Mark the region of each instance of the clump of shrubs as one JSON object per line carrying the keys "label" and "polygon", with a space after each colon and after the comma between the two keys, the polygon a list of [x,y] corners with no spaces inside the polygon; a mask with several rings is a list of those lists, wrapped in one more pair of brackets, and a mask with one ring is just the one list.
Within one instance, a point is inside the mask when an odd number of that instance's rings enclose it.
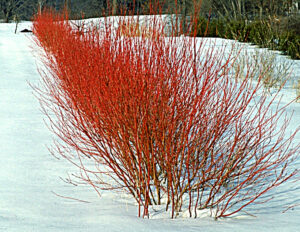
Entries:
{"label": "clump of shrubs", "polygon": [[[292,64],[291,60],[279,60],[280,58],[272,51],[265,49],[253,49],[247,50],[242,46],[237,46],[233,52],[237,58],[236,59],[233,65],[235,73],[242,79],[247,74],[247,70],[250,65],[253,68],[251,74],[251,78],[256,79],[262,76],[262,84],[266,90],[270,93],[272,88],[281,89],[283,86],[289,79],[291,75],[291,70]],[[263,73],[263,75],[260,74]]]}
{"label": "clump of shrubs", "polygon": [[299,17],[278,19],[274,17],[270,17],[265,19],[253,19],[255,20],[237,19],[215,18],[209,20],[200,16],[195,27],[197,30],[197,36],[202,37],[206,36],[209,37],[218,37],[237,40],[241,42],[248,42],[264,48],[269,48],[273,50],[279,50],[293,59],[300,59],[300,36],[299,27],[300,19]]}
{"label": "clump of shrubs", "polygon": [[[214,46],[206,47],[203,39],[196,43],[195,38],[171,36],[167,37],[160,36],[163,25],[158,16],[148,25],[151,36],[125,36],[121,29],[112,27],[115,23],[106,18],[101,26],[95,25],[85,29],[85,33],[80,33],[61,15],[46,11],[34,18],[33,29],[37,46],[44,50],[41,55],[46,71],[41,71],[42,86],[36,90],[45,113],[49,118],[52,129],[59,139],[56,144],[56,153],[71,162],[79,168],[78,177],[90,185],[98,192],[102,190],[122,190],[128,192],[137,201],[139,216],[149,217],[149,208],[154,205],[163,205],[173,218],[179,216],[184,210],[188,210],[190,217],[196,217],[199,210],[210,209],[214,218],[227,217],[242,211],[245,207],[256,202],[262,195],[293,177],[298,172],[290,166],[295,160],[300,149],[299,144],[292,147],[291,143],[299,128],[290,136],[285,135],[288,119],[280,126],[285,107],[269,110],[274,99],[266,104],[266,96],[258,96],[263,78],[263,71],[259,76],[256,83],[251,82],[249,73],[240,81],[239,77],[232,78],[230,74],[232,69],[233,56],[225,57],[224,48],[220,50]],[[126,19],[121,18],[118,25],[128,25]]]}

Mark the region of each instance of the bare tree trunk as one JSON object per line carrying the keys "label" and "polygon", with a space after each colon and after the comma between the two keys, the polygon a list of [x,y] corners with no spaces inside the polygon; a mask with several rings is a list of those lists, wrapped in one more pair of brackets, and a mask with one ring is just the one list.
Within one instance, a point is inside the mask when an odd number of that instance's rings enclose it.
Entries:
{"label": "bare tree trunk", "polygon": [[19,17],[20,16],[16,15],[14,17],[15,24],[16,22],[15,31],[15,35],[17,33],[18,25],[20,21]]}
{"label": "bare tree trunk", "polygon": [[4,23],[9,23],[9,17],[8,19],[7,15],[4,15]]}
{"label": "bare tree trunk", "polygon": [[236,5],[237,3],[237,8],[238,14],[240,18],[242,17],[242,13],[241,0],[237,0]]}
{"label": "bare tree trunk", "polygon": [[260,5],[259,7],[259,15],[260,21],[262,19],[263,9]]}
{"label": "bare tree trunk", "polygon": [[70,13],[70,1],[68,0],[64,0],[64,4],[65,10],[68,10],[66,11]]}
{"label": "bare tree trunk", "polygon": [[117,13],[117,0],[113,0],[112,7],[112,15],[116,15]]}
{"label": "bare tree trunk", "polygon": [[5,23],[9,23],[10,18],[12,15],[12,13],[10,9],[5,9],[3,10],[4,16],[4,21]]}
{"label": "bare tree trunk", "polygon": [[245,5],[245,0],[243,0],[242,3],[242,10],[243,18],[247,18],[245,19],[249,18],[247,16]]}
{"label": "bare tree trunk", "polygon": [[186,33],[187,31],[187,24],[186,26],[187,21],[186,23],[187,17],[187,9],[186,0],[183,0],[182,3],[182,10],[181,15],[183,16],[182,19],[182,29],[183,31],[181,32]]}
{"label": "bare tree trunk", "polygon": [[41,14],[44,2],[43,0],[38,0],[38,13]]}

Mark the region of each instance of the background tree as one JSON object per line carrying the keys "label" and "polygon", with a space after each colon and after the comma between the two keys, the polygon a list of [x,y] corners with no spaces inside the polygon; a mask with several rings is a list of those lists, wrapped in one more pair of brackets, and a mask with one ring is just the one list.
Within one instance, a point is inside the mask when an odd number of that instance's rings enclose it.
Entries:
{"label": "background tree", "polygon": [[0,0],[0,10],[5,23],[7,23],[14,18],[19,17],[26,16],[28,15],[28,11],[33,11],[30,9],[30,5],[32,8],[32,3],[35,1],[27,0],[29,1],[17,0]]}
{"label": "background tree", "polygon": [[224,16],[235,19],[240,18],[254,19],[254,18],[258,17],[262,19],[269,16],[277,16],[279,15],[284,16],[290,12],[293,7],[299,0],[204,0],[203,2],[211,6],[212,11],[223,17]]}
{"label": "background tree", "polygon": [[[151,13],[163,13],[176,14],[176,12],[181,15],[186,19],[187,16],[198,15],[215,18],[225,17],[231,19],[253,19],[258,18],[262,19],[269,16],[286,16],[291,14],[298,9],[297,6],[300,2],[299,0],[0,0],[0,16],[4,22],[8,22],[17,16],[21,20],[30,20],[33,14],[45,7],[52,7],[59,11],[66,7],[71,12],[70,17],[81,17],[83,14],[86,18],[91,17],[97,17],[105,15],[117,15],[132,12],[136,14],[148,14],[152,6]],[[183,23],[183,29],[187,26]]]}

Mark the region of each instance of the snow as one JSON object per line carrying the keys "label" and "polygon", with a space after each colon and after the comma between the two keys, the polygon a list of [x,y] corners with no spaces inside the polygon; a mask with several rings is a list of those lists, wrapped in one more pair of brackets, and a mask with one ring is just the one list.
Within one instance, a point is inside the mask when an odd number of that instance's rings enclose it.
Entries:
{"label": "snow", "polygon": [[[291,208],[283,213],[288,207],[294,204],[300,204],[300,183],[291,181],[269,193],[277,195],[275,199],[262,205],[252,205],[249,210],[255,217],[245,214],[239,214],[232,218],[215,221],[207,216],[209,212],[199,212],[200,217],[196,219],[184,217],[185,211],[182,217],[175,220],[169,219],[169,214],[153,213],[151,219],[142,219],[137,217],[137,206],[130,197],[123,194],[105,191],[100,198],[89,186],[76,186],[68,184],[60,179],[77,170],[65,161],[56,159],[51,155],[47,148],[52,142],[52,135],[43,122],[44,116],[40,111],[39,103],[32,93],[32,89],[29,84],[37,84],[40,78],[37,69],[37,59],[33,56],[31,34],[14,33],[15,24],[0,24],[0,165],[0,231],[40,231],[92,231],[211,231],[298,231],[300,227],[300,205]],[[292,130],[299,126],[300,118],[300,103],[293,103],[288,108],[288,114],[294,113],[288,131]],[[282,104],[289,102],[295,95],[295,90],[286,87],[283,91]],[[299,78],[300,62],[295,60],[293,75]],[[24,22],[19,25],[18,31],[32,26],[29,22]],[[294,142],[300,143],[300,135],[298,134]],[[76,200],[68,199],[63,197],[79,199],[90,203],[86,203]],[[295,164],[300,169],[300,161]],[[216,40],[218,45],[223,40]]]}

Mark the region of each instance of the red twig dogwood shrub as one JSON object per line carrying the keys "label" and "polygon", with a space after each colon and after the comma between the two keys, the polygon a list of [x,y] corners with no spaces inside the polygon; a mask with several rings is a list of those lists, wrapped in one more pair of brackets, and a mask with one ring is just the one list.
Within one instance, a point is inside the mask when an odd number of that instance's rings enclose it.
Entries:
{"label": "red twig dogwood shrub", "polygon": [[[299,145],[291,146],[293,139],[299,128],[292,135],[286,136],[285,131],[289,121],[286,117],[282,126],[279,122],[285,115],[285,107],[270,108],[275,99],[267,99],[265,95],[259,96],[261,82],[251,83],[251,69],[243,80],[232,74],[234,57],[225,56],[226,48],[220,49],[206,41],[188,37],[161,37],[164,26],[158,17],[153,17],[148,30],[139,30],[139,36],[124,36],[119,27],[114,27],[114,21],[106,18],[102,23],[91,25],[83,33],[72,26],[70,22],[52,12],[45,12],[36,16],[33,27],[37,45],[45,51],[41,53],[46,69],[41,71],[43,87],[36,89],[44,111],[49,117],[51,128],[61,140],[56,147],[57,152],[78,167],[80,171],[78,177],[90,184],[97,192],[101,189],[122,189],[128,191],[135,199],[139,206],[139,216],[149,216],[149,206],[164,204],[174,218],[186,207],[191,215],[197,217],[197,210],[211,209],[215,218],[233,215],[257,200],[260,196],[294,176],[298,172],[289,168],[299,151]],[[136,25],[126,18],[119,18],[118,25]]]}

